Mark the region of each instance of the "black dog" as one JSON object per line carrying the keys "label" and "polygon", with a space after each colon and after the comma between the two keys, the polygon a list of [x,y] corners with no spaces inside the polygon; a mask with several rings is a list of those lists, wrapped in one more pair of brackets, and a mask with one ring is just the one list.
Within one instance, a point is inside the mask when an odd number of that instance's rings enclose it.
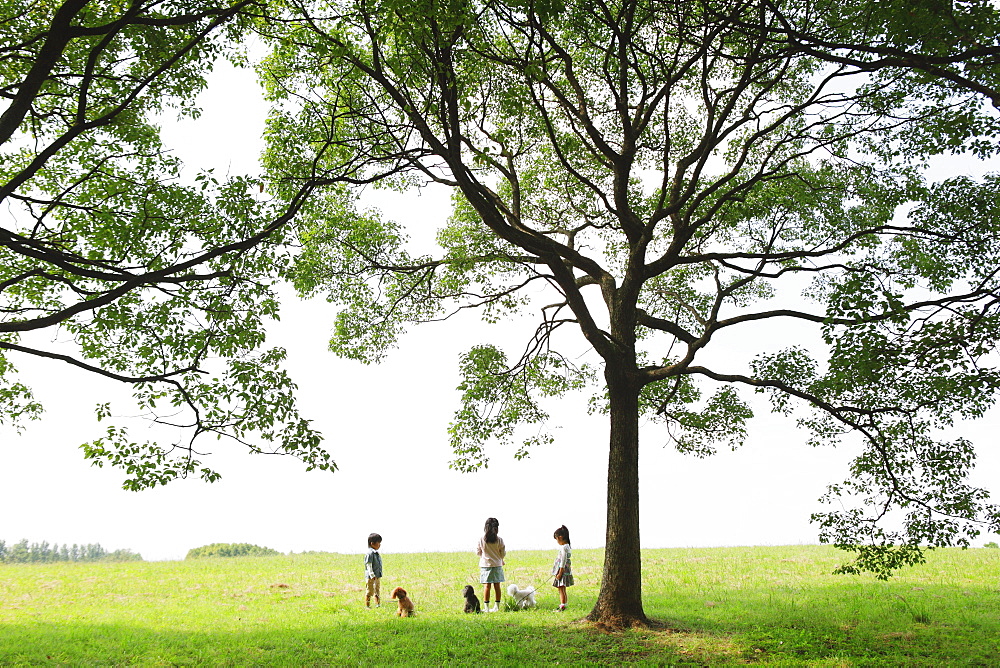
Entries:
{"label": "black dog", "polygon": [[463,590],[463,595],[465,599],[464,613],[481,613],[481,606],[480,601],[476,595],[474,589],[471,585],[466,585]]}

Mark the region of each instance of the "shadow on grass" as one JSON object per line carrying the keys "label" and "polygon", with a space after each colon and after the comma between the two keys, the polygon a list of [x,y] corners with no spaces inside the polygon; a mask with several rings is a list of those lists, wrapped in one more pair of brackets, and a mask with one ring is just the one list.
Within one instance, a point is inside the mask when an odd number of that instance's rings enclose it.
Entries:
{"label": "shadow on grass", "polygon": [[679,658],[677,662],[707,665],[753,663],[768,665],[851,666],[1000,666],[1000,592],[988,587],[956,588],[877,583],[865,585],[798,586],[770,592],[734,590],[713,592],[713,598],[662,597],[647,614],[663,627],[632,631],[655,657],[661,647]]}
{"label": "shadow on grass", "polygon": [[933,588],[871,587],[800,587],[793,592],[714,591],[712,600],[688,596],[653,595],[647,614],[664,626],[608,633],[578,620],[587,608],[582,606],[562,615],[547,610],[471,615],[428,612],[412,619],[398,619],[387,612],[343,617],[318,613],[278,628],[257,620],[230,622],[230,626],[207,631],[156,630],[140,624],[28,623],[0,624],[0,665],[139,666],[512,665],[695,665],[882,666],[1000,665],[1000,633],[997,591],[986,589],[946,595]]}
{"label": "shadow on grass", "polygon": [[[162,631],[129,625],[44,624],[0,624],[0,666],[64,665],[69,666],[229,666],[456,665],[622,665],[649,657],[650,651],[634,635],[598,633],[582,622],[522,623],[529,615],[495,615],[489,617],[438,619],[384,619],[372,622],[333,624],[327,628],[265,629],[207,632]],[[657,651],[657,663],[675,663],[684,656],[664,647]]]}

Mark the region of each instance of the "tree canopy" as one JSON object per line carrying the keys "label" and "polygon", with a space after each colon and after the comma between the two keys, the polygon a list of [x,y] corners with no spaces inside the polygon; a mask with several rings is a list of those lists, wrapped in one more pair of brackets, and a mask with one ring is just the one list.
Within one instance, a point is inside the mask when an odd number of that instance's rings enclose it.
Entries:
{"label": "tree canopy", "polygon": [[54,3],[0,2],[0,91],[5,103],[0,120],[0,197],[6,214],[0,226],[0,422],[19,426],[42,412],[27,382],[17,378],[17,359],[29,356],[55,359],[132,385],[138,410],[160,423],[178,427],[180,435],[172,445],[135,441],[107,403],[98,406],[98,417],[112,422],[105,435],[84,445],[85,457],[125,469],[127,489],[149,487],[192,474],[214,481],[220,474],[200,461],[196,443],[207,435],[235,437],[256,452],[280,452],[300,457],[309,468],[330,469],[334,466],[315,431],[296,409],[292,382],[280,367],[285,351],[264,348],[265,323],[278,311],[271,278],[289,259],[285,230],[297,207],[295,195],[279,203],[265,197],[256,181],[247,177],[222,178],[207,172],[190,178],[161,142],[157,119],[198,115],[194,101],[217,57],[242,58],[238,43],[264,7],[259,2],[223,0],[106,2],[67,0]]}
{"label": "tree canopy", "polygon": [[220,558],[243,557],[247,556],[254,557],[274,556],[282,554],[274,549],[246,543],[215,543],[190,549],[185,556],[185,560],[204,558]]}
{"label": "tree canopy", "polygon": [[[846,480],[827,489],[828,510],[814,515],[822,539],[857,552],[847,571],[870,570],[881,576],[920,559],[922,546],[966,545],[984,527],[1000,530],[1000,515],[985,491],[967,483],[976,456],[971,442],[940,430],[992,407],[1000,378],[995,367],[1000,239],[996,175],[927,180],[926,166],[938,155],[992,156],[996,149],[997,10],[989,3],[877,3],[627,0],[508,2],[347,0],[285,3],[282,18],[263,27],[275,47],[260,67],[273,105],[265,163],[274,192],[292,202],[304,183],[319,184],[298,215],[303,248],[288,273],[304,295],[323,293],[342,307],[330,347],[341,356],[377,362],[410,324],[442,319],[461,309],[481,309],[488,323],[528,309],[539,317],[521,355],[476,342],[462,357],[462,403],[450,428],[457,469],[485,466],[488,441],[519,439],[518,423],[545,423],[544,398],[592,386],[595,408],[609,414],[607,551],[601,593],[590,618],[615,625],[642,621],[638,478],[639,417],[656,419],[680,450],[700,457],[743,442],[752,412],[744,393],[766,393],[774,410],[796,418],[809,445],[851,442],[860,449]],[[357,206],[359,187],[409,189],[432,183],[453,188],[453,208],[437,239],[437,255],[413,255],[406,245],[406,225]],[[812,326],[817,340],[779,350],[747,350],[730,335],[764,323]],[[575,331],[596,354],[596,367],[574,362]],[[743,359],[712,354],[722,346]],[[547,440],[535,432],[524,447]]]}

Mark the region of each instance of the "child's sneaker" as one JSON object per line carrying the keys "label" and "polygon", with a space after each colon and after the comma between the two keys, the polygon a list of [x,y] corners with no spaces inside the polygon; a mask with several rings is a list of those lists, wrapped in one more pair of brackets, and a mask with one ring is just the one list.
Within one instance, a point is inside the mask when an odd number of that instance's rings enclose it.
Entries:
{"label": "child's sneaker", "polygon": [[499,611],[499,607],[498,604],[495,603],[491,609],[490,611],[493,612],[497,612]]}
{"label": "child's sneaker", "polygon": [[556,611],[561,612],[565,611],[566,609],[566,605],[564,604],[560,604],[556,610]]}

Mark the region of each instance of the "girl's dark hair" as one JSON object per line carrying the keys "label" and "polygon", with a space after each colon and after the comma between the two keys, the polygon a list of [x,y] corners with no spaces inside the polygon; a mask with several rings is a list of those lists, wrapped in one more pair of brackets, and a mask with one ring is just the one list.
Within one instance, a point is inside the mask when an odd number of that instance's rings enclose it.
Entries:
{"label": "girl's dark hair", "polygon": [[377,533],[371,533],[368,537],[368,544],[370,548],[375,543],[381,543],[382,539],[381,535]]}
{"label": "girl's dark hair", "polygon": [[499,523],[497,519],[491,517],[486,520],[484,530],[485,534],[484,538],[486,543],[496,543],[498,540],[498,533]]}
{"label": "girl's dark hair", "polygon": [[568,528],[564,525],[563,525],[556,529],[553,535],[553,538],[563,537],[567,543],[571,543]]}

